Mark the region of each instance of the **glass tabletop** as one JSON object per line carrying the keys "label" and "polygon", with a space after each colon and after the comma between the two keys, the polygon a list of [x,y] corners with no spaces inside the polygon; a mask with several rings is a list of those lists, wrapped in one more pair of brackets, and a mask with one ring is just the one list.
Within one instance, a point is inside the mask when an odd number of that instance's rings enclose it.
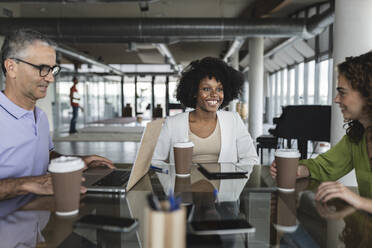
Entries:
{"label": "glass tabletop", "polygon": [[[163,165],[170,170],[168,174],[151,171],[127,194],[82,194],[79,215],[66,218],[56,216],[54,212],[54,196],[39,196],[27,195],[0,202],[0,231],[1,247],[15,247],[20,244],[32,247],[145,247],[145,209],[147,205],[147,195],[151,193],[164,200],[171,194],[181,199],[181,205],[187,209],[187,222],[212,220],[216,221],[236,219],[245,219],[255,228],[255,232],[247,234],[211,235],[195,235],[188,226],[186,239],[187,247],[348,247],[349,243],[354,244],[349,247],[362,247],[372,242],[372,217],[364,212],[357,211],[340,200],[333,200],[327,204],[321,204],[313,199],[319,183],[313,180],[305,179],[297,180],[296,189],[293,193],[284,193],[277,191],[267,166],[255,166],[246,178],[234,179],[209,180],[199,171],[197,166],[193,166],[190,177],[176,177],[172,165]],[[76,228],[72,225],[80,217],[88,214],[103,215],[134,218],[138,219],[139,225],[135,230],[127,233],[118,233],[93,229]]]}

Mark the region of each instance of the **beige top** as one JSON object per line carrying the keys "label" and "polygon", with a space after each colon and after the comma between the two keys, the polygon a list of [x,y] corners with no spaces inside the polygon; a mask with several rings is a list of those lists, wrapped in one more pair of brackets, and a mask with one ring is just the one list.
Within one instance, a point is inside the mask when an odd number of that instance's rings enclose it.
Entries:
{"label": "beige top", "polygon": [[189,139],[194,143],[193,154],[192,162],[194,163],[209,162],[218,162],[221,146],[221,133],[220,128],[219,121],[217,121],[216,127],[212,134],[206,138],[202,138],[192,133],[190,129],[189,130]]}

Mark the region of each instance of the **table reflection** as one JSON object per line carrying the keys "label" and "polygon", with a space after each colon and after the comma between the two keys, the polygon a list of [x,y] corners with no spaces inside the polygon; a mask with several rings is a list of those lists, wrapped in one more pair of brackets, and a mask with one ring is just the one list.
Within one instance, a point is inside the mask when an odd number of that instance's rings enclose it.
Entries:
{"label": "table reflection", "polygon": [[[271,179],[267,166],[255,166],[249,178],[239,179],[207,180],[194,166],[190,177],[186,178],[175,177],[174,168],[165,165],[170,170],[169,174],[156,173],[152,171],[141,180],[131,191],[124,195],[95,194],[87,194],[82,197],[79,216],[66,219],[59,218],[53,214],[53,197],[36,197],[32,195],[21,196],[5,201],[0,201],[0,234],[1,242],[0,247],[33,247],[37,246],[59,247],[143,247],[144,235],[144,207],[147,203],[145,196],[151,192],[163,197],[171,193],[177,196],[181,196],[183,205],[192,206],[188,221],[219,220],[225,219],[244,218],[256,228],[256,232],[252,236],[238,235],[221,235],[197,236],[187,232],[187,247],[249,247],[257,245],[265,247],[368,247],[372,242],[372,216],[364,212],[357,210],[341,200],[333,200],[324,205],[314,200],[319,182],[310,179],[298,180],[296,184],[296,191],[289,194],[276,191],[268,181],[262,178]],[[130,233],[114,233],[73,228],[73,222],[79,217],[88,214],[103,214],[140,219],[138,229]],[[371,191],[368,188],[362,191],[365,197]],[[365,184],[370,178],[366,176]]]}
{"label": "table reflection", "polygon": [[[34,195],[26,195],[13,198],[8,200],[0,201],[0,233],[1,247],[36,247],[37,243],[46,242],[41,232],[48,223],[50,215],[50,211],[46,210],[28,210],[28,208],[33,206],[32,201],[36,199]],[[22,206],[22,210],[17,210]]]}

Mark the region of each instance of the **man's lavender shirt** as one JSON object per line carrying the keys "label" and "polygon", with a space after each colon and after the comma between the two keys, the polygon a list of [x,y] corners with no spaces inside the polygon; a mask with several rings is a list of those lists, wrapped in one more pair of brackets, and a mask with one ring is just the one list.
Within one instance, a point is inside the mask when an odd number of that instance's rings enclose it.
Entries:
{"label": "man's lavender shirt", "polygon": [[47,171],[49,160],[49,152],[54,146],[50,136],[48,119],[46,115],[40,108],[36,107],[34,111],[28,111],[18,106],[11,101],[0,91],[0,179],[13,178],[44,175]]}

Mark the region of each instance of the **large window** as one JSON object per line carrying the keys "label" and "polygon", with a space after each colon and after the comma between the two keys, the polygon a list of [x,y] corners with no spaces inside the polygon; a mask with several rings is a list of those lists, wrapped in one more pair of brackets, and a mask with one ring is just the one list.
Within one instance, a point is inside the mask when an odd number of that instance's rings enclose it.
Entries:
{"label": "large window", "polygon": [[275,116],[278,116],[280,113],[280,92],[281,82],[280,71],[278,71],[275,76],[275,107],[276,105],[275,112]]}
{"label": "large window", "polygon": [[302,104],[304,104],[304,63],[300,63],[298,66],[298,72],[299,74],[298,79],[299,97],[298,103],[301,105]]}
{"label": "large window", "polygon": [[290,97],[289,98],[290,101],[286,104],[289,105],[293,105],[295,101],[294,102],[295,92],[295,70],[294,68],[290,70],[289,69],[288,75],[289,91],[288,93]]}
{"label": "large window", "polygon": [[328,65],[329,67],[329,61],[327,60],[323,60],[325,61],[320,62],[319,67],[320,65],[320,73],[319,92],[319,104],[328,104],[328,89],[329,79],[328,74],[329,70]]}
{"label": "large window", "polygon": [[124,79],[124,105],[125,105],[129,104],[132,108],[132,115],[135,115],[134,110],[135,112],[135,77],[133,76],[129,77],[125,76]]}
{"label": "large window", "polygon": [[151,118],[152,114],[151,113],[151,85],[152,77],[150,76],[147,76],[143,77],[138,77],[137,80],[137,112],[143,113],[145,118]]}
{"label": "large window", "polygon": [[315,83],[315,60],[308,62],[308,104],[312,104],[316,103],[314,101]]}
{"label": "large window", "polygon": [[166,80],[166,76],[157,76],[155,79],[154,89],[155,99],[155,108],[159,103],[163,111],[163,116],[165,116],[166,99],[165,98],[166,86],[165,84]]}
{"label": "large window", "polygon": [[[289,94],[287,86],[288,82],[287,75],[287,69],[283,69],[281,72],[281,79],[282,77],[281,86],[281,107],[284,106],[286,106],[288,104],[287,101],[287,94]],[[281,113],[281,110],[280,111]]]}
{"label": "large window", "polygon": [[179,102],[176,98],[176,91],[178,83],[178,78],[176,77],[169,77],[169,103],[179,103]]}

